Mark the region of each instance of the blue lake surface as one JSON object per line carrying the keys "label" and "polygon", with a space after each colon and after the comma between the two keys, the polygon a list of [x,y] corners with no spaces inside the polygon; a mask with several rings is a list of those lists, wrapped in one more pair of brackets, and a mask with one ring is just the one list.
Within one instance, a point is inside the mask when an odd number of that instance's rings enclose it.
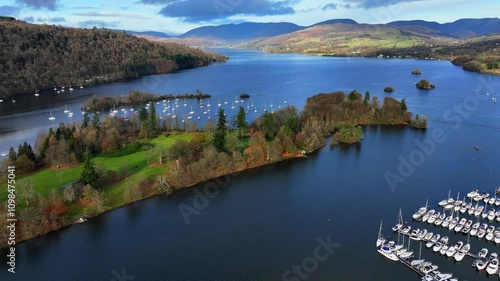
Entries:
{"label": "blue lake surface", "polygon": [[[71,94],[34,97],[16,97],[16,104],[5,101],[0,109],[0,150],[5,151],[25,140],[33,142],[38,131],[51,125],[47,118],[51,109],[57,122],[70,120],[63,113],[65,106],[77,109],[91,95],[123,95],[134,89],[164,94],[193,93],[197,88],[212,95],[211,103],[215,109],[218,102],[229,101],[224,107],[231,114],[230,104],[244,91],[252,96],[244,104],[253,103],[260,111],[249,115],[250,120],[264,110],[288,104],[301,108],[309,96],[320,92],[347,91],[368,91],[381,100],[386,96],[406,100],[410,111],[430,117],[427,131],[401,127],[370,126],[364,128],[365,137],[361,144],[331,148],[327,146],[306,158],[288,161],[222,178],[227,184],[204,202],[198,195],[207,191],[207,184],[147,200],[104,214],[87,222],[18,245],[17,274],[7,274],[5,254],[1,256],[0,280],[132,280],[198,280],[307,280],[420,280],[418,276],[400,264],[390,262],[376,252],[375,245],[379,224],[382,219],[384,235],[391,235],[400,207],[405,219],[414,226],[449,236],[452,243],[468,237],[420,223],[411,222],[411,215],[428,200],[431,207],[438,210],[437,203],[449,194],[462,197],[474,188],[491,192],[500,184],[500,104],[493,103],[491,96],[500,94],[500,77],[470,73],[443,61],[365,59],[361,58],[334,58],[268,54],[256,51],[222,49],[218,51],[231,57],[227,63],[165,75],[148,76],[137,80],[74,90]],[[471,266],[473,259],[467,258],[458,264],[423,247],[421,256],[436,263],[442,272],[451,272],[461,280],[489,280],[485,273],[478,274]],[[302,266],[313,257],[316,248],[329,238],[336,246],[324,261],[320,261],[308,272],[294,273],[294,266]],[[492,252],[500,252],[500,246],[471,238],[472,251],[476,252],[485,246]],[[414,84],[425,77],[438,87],[431,91],[419,91]],[[402,176],[403,182],[387,182],[386,176],[388,172]],[[197,209],[187,222],[181,211],[187,206]],[[413,163],[407,173],[398,172],[399,165],[406,161]],[[422,68],[423,76],[411,76],[411,69]],[[395,93],[387,94],[382,91],[385,86],[395,87]],[[197,101],[188,101],[189,105],[180,109],[188,111]],[[436,142],[432,135],[438,133],[443,141]],[[426,143],[427,155],[417,143]],[[415,241],[411,246],[418,253],[419,244]],[[205,122],[209,114],[198,113]],[[79,112],[75,110],[74,120],[81,118]],[[472,146],[481,146],[478,152]]]}

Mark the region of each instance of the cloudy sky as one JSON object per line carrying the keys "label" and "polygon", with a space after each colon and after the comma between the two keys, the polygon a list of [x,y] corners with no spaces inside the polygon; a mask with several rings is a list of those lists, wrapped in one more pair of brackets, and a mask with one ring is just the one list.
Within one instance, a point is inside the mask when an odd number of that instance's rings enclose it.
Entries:
{"label": "cloudy sky", "polygon": [[383,23],[398,20],[421,19],[440,22],[449,22],[461,18],[497,17],[500,10],[500,1],[496,0],[105,0],[0,0],[0,15],[14,16],[19,19],[34,23],[44,23],[78,27],[89,27],[93,26],[142,31],[151,30],[165,32],[171,34],[179,34],[203,25],[215,25],[248,21],[265,22],[278,22],[285,21],[307,26],[323,20],[338,18],[351,18],[362,23]]}

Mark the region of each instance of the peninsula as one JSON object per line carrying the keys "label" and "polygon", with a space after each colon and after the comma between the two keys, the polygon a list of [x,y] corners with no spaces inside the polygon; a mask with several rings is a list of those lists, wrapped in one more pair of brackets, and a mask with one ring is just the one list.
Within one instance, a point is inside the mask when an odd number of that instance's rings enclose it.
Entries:
{"label": "peninsula", "polygon": [[[62,124],[56,129],[40,135],[34,147],[26,143],[19,146],[16,151],[13,147],[2,165],[16,165],[17,181],[18,242],[48,233],[137,201],[164,193],[169,193],[210,179],[292,158],[301,157],[322,147],[339,126],[344,129],[355,128],[354,133],[359,132],[362,125],[389,125],[410,124],[415,127],[425,128],[428,120],[421,115],[415,120],[407,109],[405,101],[398,101],[387,96],[382,103],[367,92],[363,95],[355,91],[348,94],[340,92],[318,94],[307,99],[304,109],[300,112],[293,105],[273,112],[266,112],[251,123],[247,124],[244,107],[240,107],[234,124],[228,127],[223,108],[219,108],[217,123],[207,122],[200,131],[189,125],[183,129],[176,121],[169,124],[160,121],[156,114],[155,103],[151,103],[149,110],[141,107],[137,118],[126,120],[117,116],[100,119],[98,114],[85,115],[81,121],[71,124]],[[7,184],[7,173],[2,175],[0,202],[8,201]],[[8,236],[3,231],[0,235],[0,248],[7,247]],[[338,140],[348,143],[359,141],[345,134]],[[0,220],[0,227],[6,227],[6,220]],[[0,214],[6,216],[3,207]]]}

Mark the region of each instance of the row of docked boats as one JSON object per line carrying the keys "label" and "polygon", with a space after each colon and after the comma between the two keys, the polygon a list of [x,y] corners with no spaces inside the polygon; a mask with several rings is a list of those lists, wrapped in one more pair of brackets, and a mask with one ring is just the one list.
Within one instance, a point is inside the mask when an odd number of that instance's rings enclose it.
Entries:
{"label": "row of docked boats", "polygon": [[425,246],[428,248],[432,248],[433,252],[438,252],[442,255],[445,255],[453,258],[457,261],[462,261],[465,257],[470,251],[470,244],[468,243],[464,245],[464,243],[460,241],[454,245],[450,246],[448,245],[449,241],[449,236],[443,236],[429,232],[425,229],[421,230],[419,229],[415,229],[410,232],[411,226],[404,226],[398,230],[396,226],[392,229],[402,234],[409,236],[413,240],[418,240],[426,242]]}
{"label": "row of docked boats", "polygon": [[[500,207],[500,197],[492,197],[490,198],[488,193],[483,193],[481,194],[476,190],[467,194],[468,199],[469,197],[470,202],[467,201],[467,199],[460,200],[458,196],[456,200],[450,197],[439,202],[438,205],[446,211],[453,211],[456,213],[467,214],[471,216],[480,217],[480,215],[483,219],[487,219],[490,221],[495,221],[500,222],[500,211],[497,211],[493,208],[488,209],[488,205],[493,206]],[[482,201],[486,205],[479,205]],[[476,201],[475,203],[472,201]]]}
{"label": "row of docked boats", "polygon": [[445,212],[438,212],[433,209],[426,211],[428,207],[422,207],[414,214],[413,218],[417,220],[445,228],[447,228],[458,233],[469,234],[480,239],[484,238],[488,241],[491,241],[497,244],[500,244],[500,227],[496,227],[485,223],[480,223],[478,218],[475,223],[472,219],[460,218],[458,215],[454,216],[453,212],[447,216]]}
{"label": "row of docked boats", "polygon": [[[413,252],[409,250],[409,243],[406,249],[404,245],[404,239],[402,244],[398,244],[383,237],[381,233],[382,229],[382,223],[381,223],[376,244],[378,252],[386,258],[392,261],[398,261],[422,276],[422,281],[457,281],[457,279],[453,278],[453,274],[449,273],[442,273],[438,270],[438,266],[421,258],[421,251],[419,258],[420,259],[410,260],[413,256]],[[431,238],[436,239],[436,236]]]}
{"label": "row of docked boats", "polygon": [[497,253],[491,253],[489,257],[487,257],[488,251],[488,249],[484,248],[478,253],[478,259],[476,259],[472,265],[472,266],[477,268],[478,271],[486,270],[487,273],[491,275],[496,275],[500,274],[499,258]]}

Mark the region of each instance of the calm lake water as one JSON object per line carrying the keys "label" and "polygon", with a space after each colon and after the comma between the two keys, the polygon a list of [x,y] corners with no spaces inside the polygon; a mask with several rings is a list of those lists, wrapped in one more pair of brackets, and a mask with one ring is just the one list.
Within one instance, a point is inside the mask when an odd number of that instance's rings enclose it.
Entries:
{"label": "calm lake water", "polygon": [[[301,107],[307,97],[319,92],[356,89],[362,92],[369,90],[372,96],[384,97],[383,88],[390,85],[397,90],[390,95],[398,99],[406,98],[410,111],[427,115],[430,120],[427,132],[404,127],[366,126],[364,140],[359,145],[336,148],[325,147],[307,158],[289,161],[244,172],[221,180],[229,183],[206,201],[201,200],[199,194],[207,191],[206,184],[148,200],[102,215],[87,222],[18,245],[17,275],[6,274],[5,253],[0,258],[4,270],[0,271],[0,280],[265,280],[282,280],[283,274],[289,270],[288,280],[420,280],[418,276],[400,264],[389,262],[376,252],[375,243],[380,221],[384,223],[384,235],[390,235],[400,207],[406,220],[428,200],[431,207],[438,209],[437,203],[451,192],[456,198],[458,191],[462,196],[476,188],[492,192],[500,183],[500,105],[493,104],[491,96],[500,94],[500,78],[465,72],[447,62],[431,61],[334,58],[321,58],[296,55],[272,55],[254,51],[219,50],[232,58],[228,63],[166,75],[146,77],[138,80],[73,91],[72,96],[59,96],[54,101],[26,100],[30,105],[29,111],[20,111],[21,97],[17,97],[14,105],[4,102],[0,119],[2,134],[0,144],[3,150],[24,140],[33,140],[38,130],[51,125],[47,119],[50,110],[62,122],[64,105],[76,109],[91,95],[120,95],[134,89],[163,93],[193,92],[198,88],[213,95],[211,104],[226,100],[230,103],[242,92],[248,92],[252,97],[244,103],[252,103],[259,108],[289,104]],[[461,280],[487,280],[487,275],[475,273],[471,257],[457,264],[424,248],[421,256],[438,264],[442,272],[452,272]],[[319,240],[332,242],[336,247],[308,273],[294,274],[294,265],[315,265],[311,260],[317,247],[325,244]],[[411,172],[403,174],[404,182],[389,184],[384,175],[389,171],[397,175],[401,161],[413,161]],[[450,237],[451,243],[468,237],[414,222],[409,223]],[[413,84],[424,77],[438,86],[434,91],[421,92]],[[493,252],[500,252],[500,247],[471,238],[472,252],[486,246]],[[180,210],[188,207],[197,209],[187,223]],[[417,66],[425,73],[418,78],[409,73]],[[429,154],[424,154],[417,142],[426,143]],[[431,137],[439,132],[444,142]],[[418,254],[419,245],[415,242],[412,246]],[[472,149],[480,145],[480,152]]]}

